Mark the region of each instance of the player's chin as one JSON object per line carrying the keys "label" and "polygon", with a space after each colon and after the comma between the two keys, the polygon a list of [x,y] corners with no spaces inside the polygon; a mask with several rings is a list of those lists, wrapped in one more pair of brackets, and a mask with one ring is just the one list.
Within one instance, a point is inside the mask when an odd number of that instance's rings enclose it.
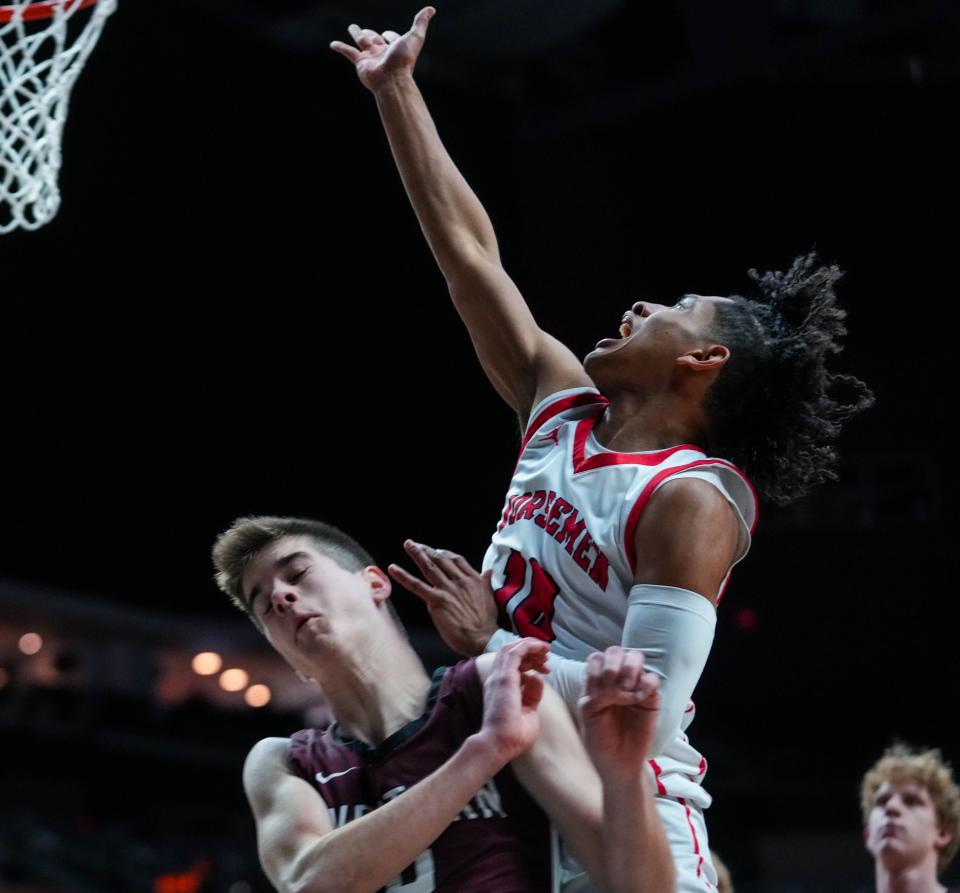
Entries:
{"label": "player's chin", "polygon": [[595,348],[586,355],[583,361],[584,369],[593,381],[599,385],[598,377],[602,377],[603,370],[610,366],[623,342],[617,339],[602,339]]}

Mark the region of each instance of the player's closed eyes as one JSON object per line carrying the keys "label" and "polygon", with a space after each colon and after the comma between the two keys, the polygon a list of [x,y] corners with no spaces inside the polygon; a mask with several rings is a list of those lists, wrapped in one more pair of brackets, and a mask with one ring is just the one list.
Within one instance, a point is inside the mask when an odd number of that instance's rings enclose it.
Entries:
{"label": "player's closed eyes", "polygon": [[[266,598],[264,602],[263,606],[260,612],[260,617],[266,617],[272,610],[272,599]],[[288,579],[288,582],[292,584],[297,582],[304,576],[308,569],[307,567],[291,575]]]}

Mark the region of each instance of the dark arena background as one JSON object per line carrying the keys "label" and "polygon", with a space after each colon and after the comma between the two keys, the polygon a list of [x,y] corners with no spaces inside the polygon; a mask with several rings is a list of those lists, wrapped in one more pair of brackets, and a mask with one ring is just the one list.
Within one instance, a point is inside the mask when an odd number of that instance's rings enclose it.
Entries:
{"label": "dark arena background", "polygon": [[[0,615],[0,890],[186,893],[266,892],[239,772],[253,742],[323,720],[323,709],[215,588],[208,554],[215,535],[241,513],[320,516],[356,534],[383,564],[400,559],[405,536],[459,551],[479,564],[516,457],[517,423],[484,379],[400,186],[370,96],[328,44],[351,23],[405,31],[417,7],[379,0],[333,3],[286,0],[121,0],[75,88],[65,132],[61,213],[45,229],[0,236],[4,402]],[[636,299],[747,292],[749,267],[782,269],[810,247],[848,271],[839,292],[850,313],[848,346],[835,367],[866,379],[878,401],[843,433],[841,477],[787,510],[765,504],[750,557],[738,568],[722,605],[712,657],[697,690],[692,739],[709,759],[711,843],[731,868],[737,893],[865,893],[873,888],[872,864],[863,848],[857,789],[862,772],[896,738],[960,759],[956,706],[958,622],[953,444],[947,429],[956,405],[956,120],[960,90],[960,7],[945,0],[753,0],[747,3],[520,0],[440,2],[417,76],[450,151],[493,216],[505,261],[543,325],[584,355]],[[415,597],[399,591],[395,602],[428,664],[450,660]],[[190,667],[198,652],[221,654],[224,668],[245,670],[231,693]],[[248,706],[252,684],[270,688],[266,706]]]}

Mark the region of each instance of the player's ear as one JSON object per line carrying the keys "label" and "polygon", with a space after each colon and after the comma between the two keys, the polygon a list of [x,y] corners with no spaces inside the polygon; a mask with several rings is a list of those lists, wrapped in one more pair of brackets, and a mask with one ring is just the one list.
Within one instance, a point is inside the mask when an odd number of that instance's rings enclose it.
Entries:
{"label": "player's ear", "polygon": [[936,839],[936,845],[938,849],[942,849],[949,845],[952,840],[953,840],[954,836],[953,832],[947,828],[941,826]]}
{"label": "player's ear", "polygon": [[718,373],[728,361],[730,357],[730,351],[725,345],[715,344],[704,348],[698,348],[688,351],[677,358],[676,364],[692,372]]}
{"label": "player's ear", "polygon": [[363,569],[360,573],[370,588],[376,603],[380,604],[390,596],[392,591],[392,585],[390,579],[386,573],[378,567],[371,565]]}

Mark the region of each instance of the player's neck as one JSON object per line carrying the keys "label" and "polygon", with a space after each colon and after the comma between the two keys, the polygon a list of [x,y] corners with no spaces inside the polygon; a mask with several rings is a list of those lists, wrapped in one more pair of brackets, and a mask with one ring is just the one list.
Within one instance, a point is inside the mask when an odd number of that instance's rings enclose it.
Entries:
{"label": "player's neck", "polygon": [[395,643],[380,642],[374,647],[357,650],[340,662],[336,673],[325,673],[321,685],[334,717],[344,732],[372,746],[377,745],[411,721],[422,715],[426,705],[431,681],[414,650],[404,641]]}
{"label": "player's neck", "polygon": [[925,862],[895,870],[886,869],[878,860],[876,864],[876,893],[945,893],[946,888],[936,880],[936,864]]}
{"label": "player's neck", "polygon": [[640,396],[626,393],[608,396],[610,404],[593,429],[593,433],[601,445],[608,449],[620,452],[632,452],[662,449],[685,443],[697,445],[702,438],[706,426],[700,403],[679,398],[675,395],[656,394]]}

